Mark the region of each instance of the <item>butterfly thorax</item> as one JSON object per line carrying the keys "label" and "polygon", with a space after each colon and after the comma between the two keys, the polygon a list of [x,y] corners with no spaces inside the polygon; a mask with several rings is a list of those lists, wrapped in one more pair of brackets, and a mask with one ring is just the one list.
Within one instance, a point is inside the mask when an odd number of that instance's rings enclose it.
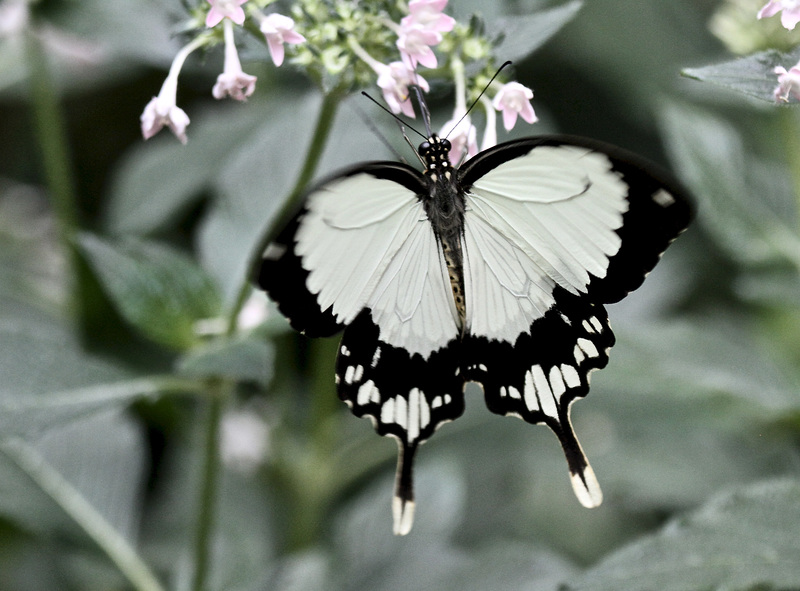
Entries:
{"label": "butterfly thorax", "polygon": [[466,306],[464,290],[462,239],[464,232],[465,198],[455,181],[455,172],[449,160],[450,141],[434,135],[427,141],[422,143],[419,148],[419,154],[425,160],[426,168],[423,174],[427,181],[428,195],[424,202],[426,213],[430,221],[446,263],[453,297],[455,303],[462,332],[465,326]]}

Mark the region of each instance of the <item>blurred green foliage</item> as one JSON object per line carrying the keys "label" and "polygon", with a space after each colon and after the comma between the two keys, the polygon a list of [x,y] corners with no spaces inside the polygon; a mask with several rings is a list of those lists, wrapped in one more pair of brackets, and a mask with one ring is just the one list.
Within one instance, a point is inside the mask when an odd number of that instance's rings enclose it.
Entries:
{"label": "blurred green foliage", "polygon": [[[339,403],[333,388],[334,341],[309,342],[293,334],[276,312],[255,328],[238,326],[229,318],[241,301],[250,256],[296,183],[322,102],[317,90],[290,68],[263,68],[267,51],[256,43],[243,48],[244,69],[259,76],[257,92],[246,104],[217,103],[209,93],[222,62],[221,51],[191,59],[181,77],[178,100],[192,119],[185,148],[167,132],[142,143],[137,117],[159,87],[179,43],[170,33],[184,13],[179,1],[47,0],[35,5],[35,24],[63,111],[80,231],[60,242],[47,183],[40,137],[33,132],[35,77],[25,39],[0,39],[0,513],[0,590],[125,589],[443,589],[730,590],[800,588],[800,218],[800,116],[794,107],[772,106],[770,68],[793,65],[797,55],[773,52],[735,61],[707,27],[720,3],[709,0],[587,0],[579,10],[576,2],[450,0],[450,12],[460,20],[480,12],[491,30],[504,32],[518,80],[534,89],[539,124],[515,134],[574,133],[615,143],[669,166],[697,197],[698,217],[638,292],[609,310],[618,338],[609,368],[593,376],[592,394],[574,407],[574,423],[606,494],[600,509],[584,510],[572,496],[561,451],[548,430],[486,413],[478,389],[469,389],[466,416],[442,429],[419,453],[416,526],[407,538],[392,537],[389,507],[395,448]],[[401,152],[405,149],[391,121],[356,95],[339,108],[316,177],[363,159],[391,158],[370,127],[377,127]],[[232,411],[249,413],[267,425],[266,451],[252,462],[219,460],[219,442],[247,432]],[[452,97],[443,88],[431,94],[435,121],[449,119]]]}

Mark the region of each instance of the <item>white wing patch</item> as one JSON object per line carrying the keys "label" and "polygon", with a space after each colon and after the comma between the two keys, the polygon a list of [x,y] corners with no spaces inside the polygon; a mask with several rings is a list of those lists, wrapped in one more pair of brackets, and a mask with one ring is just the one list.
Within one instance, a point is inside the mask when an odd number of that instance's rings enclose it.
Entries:
{"label": "white wing patch", "polygon": [[308,198],[306,214],[296,235],[296,251],[308,271],[307,288],[316,295],[319,306],[323,311],[331,306],[337,322],[348,325],[365,307],[370,309],[382,341],[428,358],[430,353],[443,347],[458,334],[457,316],[444,264],[430,223],[425,214],[423,205],[412,191],[397,183],[362,173],[328,183]]}
{"label": "white wing patch", "polygon": [[451,291],[446,267],[430,225],[427,221],[416,225],[381,277],[378,285],[367,303],[380,330],[380,340],[396,346],[401,346],[411,354],[418,353],[426,358],[434,351],[442,348],[459,334],[458,317]]}
{"label": "white wing patch", "polygon": [[612,168],[612,162],[606,155],[576,146],[540,146],[528,154],[503,163],[476,181],[467,195],[467,211],[465,225],[465,282],[468,324],[472,334],[512,342],[553,304],[553,289],[557,284],[573,294],[584,292],[592,277],[605,278],[611,257],[619,251],[622,241],[616,232],[628,207],[628,186]]}
{"label": "white wing patch", "polygon": [[394,423],[403,428],[407,434],[407,441],[409,445],[417,443],[420,434],[429,424],[431,420],[431,409],[423,392],[416,388],[412,388],[408,394],[408,400],[402,396],[398,396],[387,399],[382,405],[380,419],[382,423],[389,424]]}

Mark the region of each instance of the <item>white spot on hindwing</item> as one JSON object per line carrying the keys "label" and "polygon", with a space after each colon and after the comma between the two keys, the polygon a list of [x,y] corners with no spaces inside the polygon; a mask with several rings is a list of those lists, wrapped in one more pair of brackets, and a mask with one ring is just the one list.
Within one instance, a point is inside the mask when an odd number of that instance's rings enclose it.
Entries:
{"label": "white spot on hindwing", "polygon": [[585,360],[585,356],[583,352],[580,347],[576,344],[573,351],[573,355],[577,364],[579,365]]}
{"label": "white spot on hindwing", "polygon": [[574,388],[579,387],[581,383],[580,376],[576,368],[572,366],[565,364],[561,364],[561,372],[567,387],[570,388]]}
{"label": "white spot on hindwing", "polygon": [[[400,395],[387,399],[383,404],[381,408],[380,422],[386,424],[396,424],[407,432],[407,443],[411,444],[418,440],[421,433],[431,422],[430,408],[423,392],[417,388],[412,388],[408,394],[408,399]],[[442,401],[438,395],[432,403],[433,408],[437,408],[437,400]]]}
{"label": "white spot on hindwing", "polygon": [[590,320],[591,325],[595,328],[596,332],[601,333],[603,332],[603,328],[598,318],[593,316]]}
{"label": "white spot on hindwing", "polygon": [[373,368],[377,367],[377,365],[381,355],[381,348],[377,347],[374,353],[373,357],[371,361],[371,367]]}
{"label": "white spot on hindwing", "polygon": [[554,397],[558,399],[566,392],[566,388],[563,377],[560,370],[557,366],[553,366],[550,370],[549,375],[549,381]]}
{"label": "white spot on hindwing", "polygon": [[536,390],[533,379],[533,367],[527,371],[525,376],[524,397],[525,403],[529,410],[533,412],[539,410],[539,404],[536,395]]}
{"label": "white spot on hindwing", "polygon": [[531,368],[532,378],[542,411],[550,417],[558,419],[558,412],[555,399],[549,383],[540,364],[536,365]]}
{"label": "white spot on hindwing", "polygon": [[363,406],[369,403],[378,403],[380,400],[380,393],[372,380],[369,380],[361,385],[358,390],[356,399],[359,406]]}
{"label": "white spot on hindwing", "polygon": [[592,342],[585,338],[579,338],[577,341],[577,345],[588,358],[592,358],[599,357],[599,354],[595,346]]}

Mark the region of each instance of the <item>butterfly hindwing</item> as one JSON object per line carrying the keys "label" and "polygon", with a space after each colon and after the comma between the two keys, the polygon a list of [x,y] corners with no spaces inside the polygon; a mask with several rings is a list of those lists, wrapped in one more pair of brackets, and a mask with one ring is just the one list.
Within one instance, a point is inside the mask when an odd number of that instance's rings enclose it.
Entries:
{"label": "butterfly hindwing", "polygon": [[336,378],[339,395],[348,405],[356,416],[371,418],[378,434],[393,436],[398,442],[399,451],[394,506],[396,533],[407,534],[412,522],[414,504],[412,474],[413,459],[418,445],[427,440],[440,425],[455,419],[464,412],[463,390],[464,380],[460,370],[460,342],[456,339],[426,357],[386,343],[379,338],[379,329],[368,310],[364,310],[344,332],[337,359]]}
{"label": "butterfly hindwing", "polygon": [[545,314],[536,320],[512,342],[473,335],[465,341],[464,352],[467,379],[482,384],[487,408],[496,414],[519,417],[530,423],[544,423],[557,435],[566,455],[574,489],[580,501],[590,507],[599,505],[602,497],[594,475],[573,431],[570,419],[570,406],[575,399],[585,396],[589,390],[589,376],[592,371],[605,367],[608,361],[608,351],[615,341],[602,304],[593,304],[556,287],[555,303]]}

